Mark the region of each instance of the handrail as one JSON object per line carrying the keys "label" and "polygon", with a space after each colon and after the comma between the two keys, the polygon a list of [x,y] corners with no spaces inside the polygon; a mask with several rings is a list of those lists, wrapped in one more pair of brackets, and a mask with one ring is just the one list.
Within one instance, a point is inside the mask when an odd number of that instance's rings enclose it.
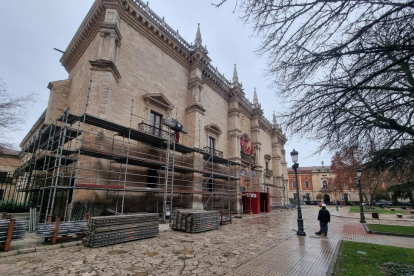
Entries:
{"label": "handrail", "polygon": [[168,135],[170,135],[170,139],[172,139],[174,138],[174,134],[169,134],[169,132],[148,124],[143,122],[139,124],[138,125],[138,130],[144,133],[152,135],[163,139],[168,140]]}
{"label": "handrail", "polygon": [[217,150],[213,148],[207,147],[205,147],[203,148],[204,152],[211,154],[214,156],[220,157],[223,158],[223,152]]}
{"label": "handrail", "polygon": [[254,164],[255,162],[255,157],[246,153],[242,151],[240,152],[241,154],[241,159],[243,160]]}

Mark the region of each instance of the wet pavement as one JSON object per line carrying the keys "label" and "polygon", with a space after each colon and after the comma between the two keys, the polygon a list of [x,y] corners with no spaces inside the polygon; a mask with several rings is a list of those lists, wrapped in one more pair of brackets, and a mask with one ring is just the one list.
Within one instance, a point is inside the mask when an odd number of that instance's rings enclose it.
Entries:
{"label": "wet pavement", "polygon": [[234,219],[233,224],[226,225],[217,230],[198,234],[191,234],[180,232],[161,232],[159,237],[100,248],[91,249],[81,245],[65,248],[55,248],[27,254],[5,257],[0,255],[0,275],[135,275],[139,276],[152,275],[313,275],[325,275],[336,255],[336,250],[341,239],[409,247],[414,248],[414,239],[410,238],[380,236],[366,234],[356,219],[333,217],[328,237],[315,236],[314,232],[318,230],[318,224],[316,220],[317,208],[309,206],[303,210],[304,222],[308,236],[304,237],[296,237],[296,211],[274,211],[270,214],[244,215],[242,219]]}

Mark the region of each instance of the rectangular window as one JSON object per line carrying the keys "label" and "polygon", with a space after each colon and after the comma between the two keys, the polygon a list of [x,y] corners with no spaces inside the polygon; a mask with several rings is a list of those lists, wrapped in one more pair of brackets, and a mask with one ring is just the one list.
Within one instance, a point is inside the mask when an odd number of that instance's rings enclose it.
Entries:
{"label": "rectangular window", "polygon": [[327,181],[323,181],[322,185],[323,183],[323,189],[326,189],[328,185]]}
{"label": "rectangular window", "polygon": [[162,115],[159,114],[153,111],[151,111],[150,116],[150,124],[153,128],[152,129],[152,134],[156,136],[160,136],[161,134],[161,130],[160,132],[161,127]]}
{"label": "rectangular window", "polygon": [[213,150],[215,149],[215,139],[211,137],[209,137],[208,143],[208,147]]}
{"label": "rectangular window", "polygon": [[344,201],[347,202],[350,200],[349,195],[350,194],[344,194]]}
{"label": "rectangular window", "polygon": [[306,180],[305,183],[305,188],[308,189],[310,188],[309,181]]}
{"label": "rectangular window", "polygon": [[296,188],[297,186],[296,181],[297,180],[293,180],[293,188],[297,189]]}
{"label": "rectangular window", "polygon": [[347,188],[347,184],[345,182],[343,185],[343,188]]}

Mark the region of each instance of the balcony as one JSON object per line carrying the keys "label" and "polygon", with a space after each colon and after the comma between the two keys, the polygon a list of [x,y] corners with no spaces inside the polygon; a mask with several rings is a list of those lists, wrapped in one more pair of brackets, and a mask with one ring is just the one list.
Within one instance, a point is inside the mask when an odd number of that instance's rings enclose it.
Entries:
{"label": "balcony", "polygon": [[223,158],[223,152],[217,150],[213,148],[207,147],[205,147],[203,148],[204,152],[205,152],[214,156],[218,157]]}
{"label": "balcony", "polygon": [[247,162],[254,164],[255,162],[255,157],[246,153],[242,151],[240,152],[241,154],[241,159]]}
{"label": "balcony", "polygon": [[[174,138],[174,134],[169,134],[169,132],[161,129],[157,127],[144,123],[140,123],[138,126],[138,130],[144,133],[152,135],[158,137],[162,139],[168,140],[168,135],[170,135],[170,139],[175,139]],[[174,140],[170,140],[172,141]]]}
{"label": "balcony", "polygon": [[273,170],[265,169],[264,173],[266,177],[267,176],[273,176]]}

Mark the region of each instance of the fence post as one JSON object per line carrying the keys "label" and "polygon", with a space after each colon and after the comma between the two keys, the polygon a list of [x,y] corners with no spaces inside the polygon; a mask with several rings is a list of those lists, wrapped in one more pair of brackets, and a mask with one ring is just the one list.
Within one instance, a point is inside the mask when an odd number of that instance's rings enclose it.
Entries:
{"label": "fence post", "polygon": [[5,252],[9,251],[11,243],[13,231],[15,223],[15,219],[10,219],[10,222],[7,235],[6,241],[4,249]]}
{"label": "fence post", "polygon": [[60,223],[60,217],[56,217],[55,231],[54,232],[52,240],[52,245],[55,245],[57,240],[57,237],[59,229]]}

